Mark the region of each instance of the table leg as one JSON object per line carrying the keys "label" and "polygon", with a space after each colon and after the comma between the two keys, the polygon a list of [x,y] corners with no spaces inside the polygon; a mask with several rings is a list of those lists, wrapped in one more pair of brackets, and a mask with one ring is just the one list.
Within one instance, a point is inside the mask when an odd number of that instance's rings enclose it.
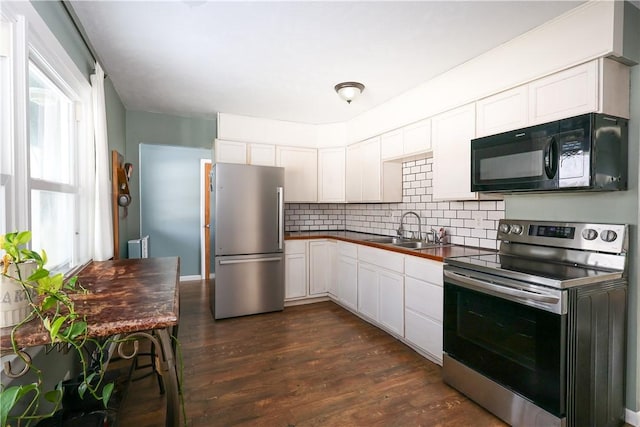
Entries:
{"label": "table leg", "polygon": [[177,372],[176,359],[171,337],[167,329],[160,329],[156,331],[159,342],[161,351],[163,356],[163,361],[160,372],[164,380],[166,392],[166,427],[176,427],[180,426],[180,417],[181,413],[180,406],[179,388]]}

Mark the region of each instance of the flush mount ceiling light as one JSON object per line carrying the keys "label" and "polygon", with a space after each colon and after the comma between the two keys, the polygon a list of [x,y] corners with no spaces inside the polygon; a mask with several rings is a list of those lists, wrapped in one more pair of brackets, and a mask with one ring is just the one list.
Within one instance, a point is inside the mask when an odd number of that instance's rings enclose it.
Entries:
{"label": "flush mount ceiling light", "polygon": [[357,97],[361,94],[365,87],[362,83],[356,82],[343,82],[335,85],[335,90],[341,98],[345,100],[349,104]]}

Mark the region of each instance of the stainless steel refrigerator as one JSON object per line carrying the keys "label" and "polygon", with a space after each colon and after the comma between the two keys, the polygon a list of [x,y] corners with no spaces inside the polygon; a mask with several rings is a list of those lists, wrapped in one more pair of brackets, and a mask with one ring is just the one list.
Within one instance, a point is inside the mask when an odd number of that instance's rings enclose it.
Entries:
{"label": "stainless steel refrigerator", "polygon": [[279,167],[256,166],[218,163],[212,169],[213,235],[213,247],[215,258],[215,281],[210,290],[210,304],[214,318],[219,319],[282,310],[284,306],[284,169]]}

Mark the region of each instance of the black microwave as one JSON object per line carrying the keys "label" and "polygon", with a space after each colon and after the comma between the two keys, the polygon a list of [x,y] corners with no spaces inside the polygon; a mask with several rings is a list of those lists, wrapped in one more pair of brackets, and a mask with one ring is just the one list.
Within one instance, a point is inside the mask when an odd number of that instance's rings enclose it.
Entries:
{"label": "black microwave", "polygon": [[591,113],[521,129],[471,140],[471,189],[475,192],[521,192],[525,191],[578,190],[600,191],[627,190],[628,119],[595,113]]}

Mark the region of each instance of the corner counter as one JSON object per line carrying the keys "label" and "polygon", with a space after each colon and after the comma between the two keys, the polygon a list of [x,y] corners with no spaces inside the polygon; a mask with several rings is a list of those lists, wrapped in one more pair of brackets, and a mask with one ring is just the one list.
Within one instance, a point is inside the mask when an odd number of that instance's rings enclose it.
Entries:
{"label": "corner counter", "polygon": [[454,257],[478,255],[486,253],[495,253],[495,250],[455,245],[450,244],[422,249],[409,249],[396,246],[389,244],[384,244],[367,241],[369,239],[384,237],[380,235],[348,231],[296,231],[285,233],[285,240],[324,239],[331,239],[344,241],[356,244],[368,246],[400,253],[429,259],[441,262],[443,262],[445,258]]}

